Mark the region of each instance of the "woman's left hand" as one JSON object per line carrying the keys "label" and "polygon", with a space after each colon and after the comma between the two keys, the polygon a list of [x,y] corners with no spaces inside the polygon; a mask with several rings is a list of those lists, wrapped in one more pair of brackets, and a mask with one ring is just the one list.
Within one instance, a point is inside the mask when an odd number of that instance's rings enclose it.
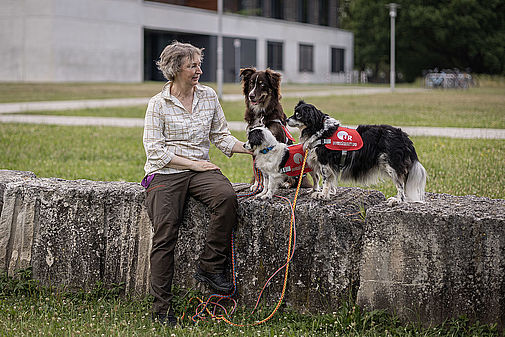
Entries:
{"label": "woman's left hand", "polygon": [[244,148],[244,143],[240,141],[237,141],[233,147],[232,149],[232,153],[243,153],[253,155],[253,152],[250,151]]}

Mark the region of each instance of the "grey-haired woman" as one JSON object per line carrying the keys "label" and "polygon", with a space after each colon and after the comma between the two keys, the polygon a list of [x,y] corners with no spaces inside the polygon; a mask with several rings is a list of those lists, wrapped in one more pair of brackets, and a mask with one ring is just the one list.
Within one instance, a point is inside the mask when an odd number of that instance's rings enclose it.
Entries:
{"label": "grey-haired woman", "polygon": [[154,229],[150,259],[151,275],[151,293],[154,297],[153,308],[153,318],[165,324],[175,325],[177,321],[171,307],[172,293],[171,289],[174,272],[174,250],[187,196],[190,195],[205,203],[210,209],[211,218],[206,237],[205,245],[197,267],[195,277],[198,281],[206,283],[217,292],[228,293],[232,291],[233,285],[225,276],[225,264],[229,253],[232,228],[236,222],[237,197],[229,181],[209,159],[209,148],[211,142],[226,155],[230,156],[234,153],[250,153],[243,148],[243,143],[231,135],[221,106],[214,90],[199,83],[203,50],[190,44],[173,42],[164,49],[157,64],[168,81],[160,93],[151,98],[146,112],[143,141],[147,159],[144,167],[145,177],[142,184],[146,189],[146,207]]}

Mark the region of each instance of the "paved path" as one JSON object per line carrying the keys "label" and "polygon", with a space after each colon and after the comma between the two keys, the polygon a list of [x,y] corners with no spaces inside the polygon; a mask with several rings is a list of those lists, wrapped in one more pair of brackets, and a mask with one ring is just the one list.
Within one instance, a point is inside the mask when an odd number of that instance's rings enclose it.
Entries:
{"label": "paved path", "polygon": [[[140,118],[87,117],[81,116],[26,115],[20,114],[25,111],[51,111],[106,107],[147,105],[149,98],[129,98],[125,99],[114,99],[67,101],[4,103],[0,104],[0,123],[22,123],[45,124],[77,126],[77,125],[94,126],[137,127],[143,127],[144,120]],[[474,138],[505,139],[505,129],[459,128],[417,127],[400,127],[411,136],[436,136],[458,138]],[[381,94],[390,93],[390,88],[340,87],[330,91],[309,91],[284,93],[282,97],[300,97],[340,95]],[[232,121],[228,123],[231,130],[242,131],[246,126],[244,122]],[[236,95],[224,95],[223,100],[238,101],[244,99],[240,93]],[[411,88],[405,89],[399,88],[396,92],[415,92],[426,90]],[[297,130],[291,129],[295,134]]]}
{"label": "paved path", "polygon": [[[23,123],[46,124],[74,126],[84,125],[87,126],[103,126],[126,127],[143,127],[144,120],[140,118],[123,118],[101,117],[58,116],[40,115],[31,115],[14,114],[10,115],[0,115],[0,123]],[[505,129],[460,128],[424,127],[413,127],[407,126],[401,128],[411,136],[427,136],[459,138],[476,138],[499,139],[505,139]],[[246,123],[237,121],[231,121],[228,123],[231,130],[241,131],[245,130]],[[296,135],[296,129],[290,128]]]}

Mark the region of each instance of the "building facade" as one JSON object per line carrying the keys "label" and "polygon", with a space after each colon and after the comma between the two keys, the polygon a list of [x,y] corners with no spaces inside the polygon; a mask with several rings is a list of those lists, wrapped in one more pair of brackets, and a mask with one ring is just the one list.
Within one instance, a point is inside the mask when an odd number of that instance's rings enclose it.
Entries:
{"label": "building facade", "polygon": [[[205,48],[202,81],[216,81],[218,21],[217,0],[1,0],[0,5],[0,81],[27,82],[104,82],[138,82],[146,80],[163,80],[161,73],[155,68],[155,63],[164,47],[174,40],[192,43],[197,46]],[[345,74],[353,70],[353,34],[338,28],[338,0],[223,0],[224,8],[222,19],[224,82],[238,81],[238,72],[241,67],[271,68],[282,73],[284,82],[301,83],[339,83],[345,81]]]}

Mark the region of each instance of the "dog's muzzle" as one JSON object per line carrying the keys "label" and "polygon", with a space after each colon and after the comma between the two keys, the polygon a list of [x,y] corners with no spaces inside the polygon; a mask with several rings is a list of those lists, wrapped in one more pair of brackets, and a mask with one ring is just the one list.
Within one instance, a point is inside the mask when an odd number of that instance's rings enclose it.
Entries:
{"label": "dog's muzzle", "polygon": [[289,126],[293,127],[297,127],[299,124],[298,122],[294,120],[291,117],[287,119],[286,122]]}

